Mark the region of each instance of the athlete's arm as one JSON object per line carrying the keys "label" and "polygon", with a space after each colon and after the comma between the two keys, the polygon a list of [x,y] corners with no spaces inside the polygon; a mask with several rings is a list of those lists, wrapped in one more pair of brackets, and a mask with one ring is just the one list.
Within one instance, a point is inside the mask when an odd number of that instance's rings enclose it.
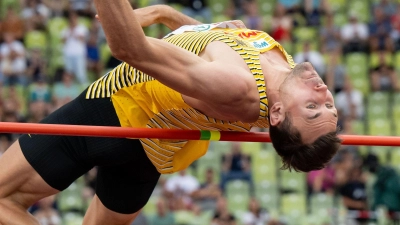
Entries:
{"label": "athlete's arm", "polygon": [[[166,5],[155,5],[146,7],[143,8],[135,9],[134,12],[138,21],[142,27],[147,27],[153,24],[162,24],[172,30],[175,30],[182,26],[187,25],[198,25],[202,23],[188,16],[187,16],[171,7]],[[96,16],[100,21],[100,19],[96,14]]]}
{"label": "athlete's arm", "polygon": [[237,112],[231,112],[240,117],[239,112],[254,104],[255,97],[253,92],[255,84],[250,72],[245,68],[237,66],[234,62],[229,64],[225,63],[220,63],[215,61],[209,62],[194,54],[164,41],[152,38],[147,38],[144,34],[135,14],[127,0],[95,0],[97,10],[102,22],[109,46],[115,57],[152,76],[164,84],[177,91],[185,95],[211,104],[227,106]]}
{"label": "athlete's arm", "polygon": [[166,26],[171,30],[175,30],[184,25],[198,25],[202,23],[188,16],[187,16],[171,7],[166,5],[154,5],[147,7],[141,8],[134,10],[134,11],[142,26],[142,27],[146,27],[156,23],[162,24]]}

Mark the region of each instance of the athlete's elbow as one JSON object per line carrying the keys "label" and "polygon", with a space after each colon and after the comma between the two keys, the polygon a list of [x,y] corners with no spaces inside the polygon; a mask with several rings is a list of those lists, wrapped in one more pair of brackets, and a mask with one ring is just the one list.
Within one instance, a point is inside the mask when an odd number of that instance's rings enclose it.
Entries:
{"label": "athlete's elbow", "polygon": [[138,46],[134,45],[130,47],[126,45],[125,46],[117,45],[119,46],[114,46],[110,45],[110,48],[113,56],[121,61],[129,63],[131,66],[135,66],[142,61],[144,61],[147,55],[148,55],[147,52],[149,52],[148,47],[147,48],[145,44]]}
{"label": "athlete's elbow", "polygon": [[131,59],[139,58],[134,53],[130,52],[125,49],[119,48],[110,48],[111,50],[112,56],[119,60],[125,62],[129,62],[133,60]]}

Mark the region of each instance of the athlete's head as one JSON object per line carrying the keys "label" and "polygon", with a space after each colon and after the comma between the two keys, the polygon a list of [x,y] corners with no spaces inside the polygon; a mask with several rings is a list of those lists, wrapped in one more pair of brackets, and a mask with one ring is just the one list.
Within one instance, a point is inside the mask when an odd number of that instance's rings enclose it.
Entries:
{"label": "athlete's head", "polygon": [[334,105],[334,100],[332,94],[314,69],[310,63],[301,63],[295,67],[279,88],[280,100],[272,105],[269,112],[270,125],[270,135],[275,149],[282,158],[283,164],[283,168],[306,172],[323,168],[327,162],[331,159],[338,149],[341,141],[337,136],[337,111]]}

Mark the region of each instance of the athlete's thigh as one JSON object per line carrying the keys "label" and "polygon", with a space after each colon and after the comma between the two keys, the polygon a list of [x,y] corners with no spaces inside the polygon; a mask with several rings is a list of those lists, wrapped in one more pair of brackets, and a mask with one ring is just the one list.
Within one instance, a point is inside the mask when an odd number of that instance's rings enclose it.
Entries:
{"label": "athlete's thigh", "polygon": [[0,158],[0,198],[10,198],[27,207],[31,205],[41,198],[57,193],[58,191],[47,184],[42,178],[28,162],[22,153],[20,145],[17,140]]}
{"label": "athlete's thigh", "polygon": [[148,158],[139,141],[135,140],[125,139],[125,141],[120,143],[119,147],[111,150],[113,152],[121,157],[120,162],[116,162],[112,165],[99,166],[96,184],[96,193],[103,205],[112,211],[123,214],[131,214],[137,212],[146,204],[152,193],[158,181],[160,174]]}

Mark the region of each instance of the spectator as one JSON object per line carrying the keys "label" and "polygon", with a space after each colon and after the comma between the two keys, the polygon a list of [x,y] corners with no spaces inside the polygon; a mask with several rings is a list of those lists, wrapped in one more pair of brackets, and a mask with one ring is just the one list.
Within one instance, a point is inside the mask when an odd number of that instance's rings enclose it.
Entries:
{"label": "spectator", "polygon": [[346,147],[341,149],[334,157],[331,161],[333,167],[335,171],[335,182],[337,187],[340,187],[344,185],[349,179],[349,175],[354,167],[355,167],[355,165],[359,166],[361,165],[361,161],[356,149],[346,146]]}
{"label": "spectator", "polygon": [[341,45],[340,32],[340,28],[335,25],[334,22],[334,15],[329,13],[326,17],[326,25],[322,26],[320,30],[320,37],[321,49],[322,53],[328,53],[340,51]]}
{"label": "spectator", "polygon": [[323,60],[323,56],[317,51],[311,50],[310,42],[307,41],[303,43],[303,51],[298,53],[294,55],[294,59],[295,63],[308,62],[312,63],[315,69],[321,77],[323,77],[325,73],[325,64]]}
{"label": "spectator", "polygon": [[34,123],[38,123],[40,121],[49,113],[51,106],[50,101],[51,103],[51,94],[49,85],[46,83],[44,78],[39,78],[37,82],[35,82],[30,86],[29,91],[29,105],[28,122]]}
{"label": "spectator", "polygon": [[327,67],[326,78],[325,80],[329,90],[333,93],[337,93],[343,90],[345,84],[346,74],[346,70],[342,63],[340,61],[340,55],[341,57],[340,49],[336,49],[336,51],[332,52],[328,55],[327,56]]}
{"label": "spectator", "polygon": [[160,198],[157,202],[156,206],[157,208],[157,214],[151,219],[149,224],[152,225],[171,225],[175,224],[175,218],[173,213],[168,211],[167,206],[164,199]]}
{"label": "spectator", "polygon": [[[97,79],[101,77],[101,73],[103,72],[103,67],[102,62],[100,59],[100,49],[98,43],[98,33],[97,29],[92,28],[89,34],[89,38],[87,44],[87,63],[88,69],[89,71],[93,71],[95,74],[95,78]],[[95,24],[96,22],[92,23]]]}
{"label": "spectator", "polygon": [[278,3],[274,11],[271,26],[272,24],[271,35],[276,41],[281,42],[287,42],[291,41],[291,34],[293,22],[293,20],[291,16],[286,14],[286,10],[284,6],[283,5]]}
{"label": "spectator", "polygon": [[400,50],[400,5],[399,3],[396,7],[396,13],[390,17],[390,20],[392,28],[392,32],[391,36],[395,44],[395,51],[396,51]]}
{"label": "spectator", "polygon": [[319,26],[320,24],[320,19],[321,15],[327,12],[327,1],[325,0],[304,0],[304,6],[305,16],[307,21],[307,25],[310,26]]}
{"label": "spectator", "polygon": [[282,5],[286,10],[289,13],[296,13],[301,11],[301,0],[278,0],[278,3]]}
{"label": "spectator", "polygon": [[340,187],[340,194],[342,195],[344,204],[348,210],[366,210],[368,207],[367,202],[367,198],[365,184],[365,179],[362,175],[362,169],[358,167],[354,167],[356,168],[351,169],[349,175],[348,180],[344,185]]}
{"label": "spectator", "polygon": [[247,181],[249,183],[250,187],[251,194],[253,194],[253,185],[251,169],[250,161],[250,157],[246,154],[242,153],[241,146],[241,142],[233,142],[231,152],[223,156],[223,160],[221,180],[221,187],[223,192],[225,192],[225,188],[227,183],[232,180],[236,180],[238,179]]}
{"label": "spectator", "polygon": [[245,0],[229,0],[229,4],[226,10],[226,12],[227,16],[231,19],[238,19],[242,17],[244,13],[244,4]]}
{"label": "spectator", "polygon": [[244,14],[242,18],[242,19],[248,29],[257,30],[264,30],[262,17],[261,16],[259,13],[258,9],[258,5],[256,0],[247,0],[244,4]]}
{"label": "spectator", "polygon": [[342,121],[341,119],[340,125],[338,124],[341,128],[340,133],[343,134],[355,135],[360,134],[355,132],[358,132],[354,130],[354,126],[353,125],[354,119],[347,117],[345,117]]}
{"label": "spectator", "polygon": [[210,9],[208,6],[208,2],[205,0],[182,0],[178,1],[183,5],[182,13],[183,13],[193,18],[198,18],[205,23],[211,23],[212,21],[212,14]]}
{"label": "spectator", "polygon": [[400,89],[397,76],[396,71],[392,66],[388,65],[385,59],[385,54],[382,50],[380,53],[379,51],[379,62],[378,66],[373,69],[370,74],[371,83],[372,89],[372,91],[399,91]]}
{"label": "spectator", "polygon": [[26,68],[25,49],[23,45],[20,41],[16,40],[12,33],[4,33],[4,42],[0,46],[0,72],[4,77],[4,84],[7,85],[21,84],[25,84],[26,77],[24,73]]}
{"label": "spectator", "polygon": [[216,206],[216,203],[218,199],[221,195],[221,190],[219,186],[214,180],[214,170],[210,168],[206,170],[206,178],[205,183],[201,184],[200,188],[197,190],[193,192],[192,196],[194,200],[198,203],[203,211],[207,210],[211,210],[214,211]]}
{"label": "spectator", "polygon": [[[365,179],[362,175],[362,169],[356,166],[350,171],[348,180],[342,187],[341,185],[339,192],[342,197],[344,206],[349,210],[354,211],[363,211],[368,209],[366,189],[366,183]],[[348,218],[348,224],[361,224],[359,225],[365,224],[368,220],[360,218]]]}
{"label": "spectator", "polygon": [[334,193],[335,183],[335,171],[332,164],[328,164],[328,166],[320,170],[314,171],[309,172],[307,175],[307,182],[310,194],[317,193],[325,193],[332,194]]}
{"label": "spectator", "polygon": [[8,33],[12,35],[15,39],[22,41],[24,34],[24,21],[20,18],[15,9],[11,6],[7,7],[7,12],[5,17],[2,21],[1,33],[5,34]]}
{"label": "spectator", "polygon": [[348,23],[344,24],[341,29],[341,37],[343,44],[343,52],[346,54],[352,52],[366,52],[367,50],[367,43],[369,36],[369,32],[367,24],[364,23],[359,21],[357,17],[354,13],[350,13]]}
{"label": "spectator", "polygon": [[32,83],[30,87],[29,100],[30,103],[34,103],[40,101],[41,101],[47,104],[50,104],[51,100],[51,96],[50,87],[46,82],[44,78],[40,77],[39,77],[37,81],[37,82]]}
{"label": "spectator", "polygon": [[349,78],[348,79],[346,76],[343,90],[337,93],[335,100],[335,104],[337,109],[340,116],[346,118],[360,120],[364,117],[364,113],[363,94],[359,91],[353,88],[353,86]]}
{"label": "spectator", "polygon": [[[2,122],[20,122],[18,113],[12,105],[11,101],[5,101],[4,106],[4,112],[2,116]],[[7,145],[10,146],[18,137],[18,135],[9,133],[5,133],[0,135],[1,139],[0,139],[3,143],[1,144],[5,145],[1,147],[7,147]],[[5,150],[7,149],[3,149],[3,153]]]}
{"label": "spectator", "polygon": [[64,47],[63,50],[66,70],[70,72],[75,75],[77,79],[80,84],[86,85],[88,82],[86,71],[86,52],[87,54],[86,45],[86,39],[88,32],[87,28],[85,26],[78,24],[78,17],[76,13],[70,10],[69,19],[69,26],[62,31],[62,35],[64,43]]}
{"label": "spectator", "polygon": [[53,17],[60,17],[64,16],[65,11],[66,12],[69,5],[69,0],[42,0],[45,5],[50,8],[49,9],[51,14],[50,16]]}
{"label": "spectator", "polygon": [[90,0],[69,0],[70,10],[72,10],[75,12],[76,12],[81,16],[85,16],[89,18],[93,18],[94,14],[93,16],[94,13],[92,9],[92,1]]}
{"label": "spectator", "polygon": [[53,208],[53,207],[55,200],[55,196],[53,195],[40,200],[38,203],[39,208],[34,212],[33,216],[39,221],[41,225],[58,225],[62,224],[61,218],[57,210]]}
{"label": "spectator", "polygon": [[370,172],[376,175],[376,179],[373,185],[373,200],[372,209],[376,210],[378,206],[385,206],[387,209],[390,215],[400,211],[400,200],[399,202],[400,194],[400,177],[398,173],[391,167],[380,164],[377,156],[373,155],[369,155],[366,157],[365,164]]}
{"label": "spectator", "polygon": [[259,202],[254,198],[252,198],[249,202],[248,211],[243,214],[242,221],[243,225],[264,225],[268,222],[269,218],[269,216],[267,212],[263,209],[260,206]]}
{"label": "spectator", "polygon": [[24,8],[22,9],[21,16],[25,21],[29,21],[33,23],[35,29],[44,29],[47,21],[50,15],[50,9],[39,0],[25,0],[24,4]]}
{"label": "spectator", "polygon": [[27,122],[32,123],[38,123],[45,118],[48,114],[49,113],[48,104],[43,101],[36,101],[38,102],[31,103],[29,106],[29,111],[28,115]]}
{"label": "spectator", "polygon": [[188,174],[186,170],[181,170],[178,174],[167,179],[165,185],[165,194],[169,199],[168,203],[169,203],[172,209],[177,210],[184,210],[189,208],[193,201],[191,195],[198,189],[200,185],[196,178]]}
{"label": "spectator", "polygon": [[73,75],[69,72],[68,71],[64,71],[62,75],[62,79],[61,82],[56,82],[53,87],[52,94],[53,92],[53,96],[54,110],[57,109],[65,104],[69,102],[78,96],[82,90],[81,91],[81,86],[75,83]]}
{"label": "spectator", "polygon": [[[391,1],[393,0],[380,0],[380,1],[374,4],[373,7],[373,11],[375,8],[379,8],[382,9],[385,16],[386,17],[390,17],[396,14],[396,4]],[[374,17],[373,19],[375,19]]]}
{"label": "spectator", "polygon": [[3,97],[3,100],[4,112],[8,112],[12,111],[15,112],[19,121],[22,120],[23,114],[24,104],[23,106],[23,101],[25,97],[18,91],[16,86],[11,86],[7,87],[6,92]]}
{"label": "spectator", "polygon": [[391,52],[393,49],[393,42],[391,38],[392,29],[389,18],[386,17],[382,8],[374,8],[373,12],[375,19],[369,24],[370,40],[370,47],[371,51],[385,50]]}
{"label": "spectator", "polygon": [[29,78],[30,80],[34,82],[38,82],[40,78],[41,79],[46,78],[46,69],[47,63],[44,58],[43,53],[40,49],[33,49],[31,52],[30,56],[27,60],[27,67],[26,74]]}
{"label": "spectator", "polygon": [[225,199],[222,197],[218,199],[217,203],[217,207],[213,217],[211,225],[236,225],[236,220],[233,214],[228,211],[227,204],[226,199]]}

